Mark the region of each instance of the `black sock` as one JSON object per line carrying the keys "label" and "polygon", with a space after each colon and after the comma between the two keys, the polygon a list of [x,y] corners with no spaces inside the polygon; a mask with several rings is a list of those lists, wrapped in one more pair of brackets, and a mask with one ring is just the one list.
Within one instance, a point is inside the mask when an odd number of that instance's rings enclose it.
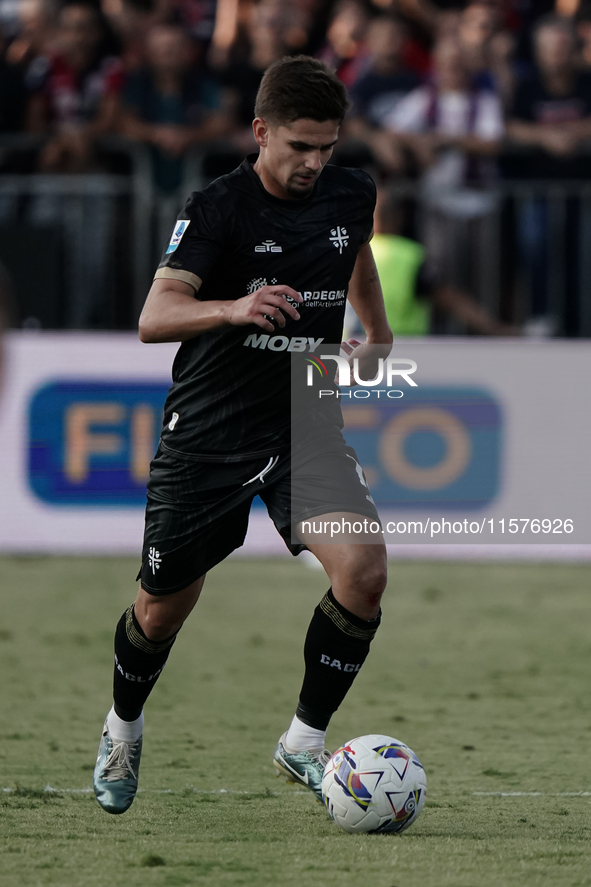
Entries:
{"label": "black sock", "polygon": [[167,660],[176,634],[163,641],[153,642],[146,637],[137,620],[132,605],[123,614],[116,628],[115,637],[114,704],[116,714],[124,720],[129,721],[137,719]]}
{"label": "black sock", "polygon": [[304,647],[305,674],[296,714],[298,718],[309,726],[322,730],[326,729],[333,713],[337,710],[351,686],[369,652],[370,644],[380,624],[381,612],[374,620],[366,621],[352,614],[335,599],[331,588],[315,610],[307,634]]}

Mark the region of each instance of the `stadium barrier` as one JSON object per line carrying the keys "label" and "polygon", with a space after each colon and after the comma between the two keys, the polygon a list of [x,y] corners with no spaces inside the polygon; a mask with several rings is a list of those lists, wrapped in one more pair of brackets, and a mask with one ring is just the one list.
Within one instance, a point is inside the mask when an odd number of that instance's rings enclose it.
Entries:
{"label": "stadium barrier", "polygon": [[[13,171],[26,167],[21,158],[29,156],[28,169],[35,168],[35,157],[44,141],[43,136],[0,135],[0,157],[5,171],[0,174],[0,256],[15,280],[17,293],[16,327],[55,328],[134,328],[156,264],[173,223],[189,192],[206,184],[207,159],[229,153],[228,146],[217,144],[189,152],[185,158],[184,181],[178,192],[164,195],[153,186],[152,153],[147,146],[112,135],[97,140],[98,153],[113,171],[78,175],[53,175]],[[444,254],[453,280],[473,293],[492,315],[519,324],[536,317],[544,319],[543,331],[552,335],[591,336],[591,254],[586,246],[591,238],[591,181],[514,180],[499,180],[487,190],[438,193],[436,202],[414,182],[397,182],[395,192],[415,203],[418,219],[443,212],[443,222],[434,233],[435,248]],[[460,332],[447,319],[436,332]]]}
{"label": "stadium barrier", "polygon": [[[356,449],[397,557],[442,557],[591,559],[591,474],[587,468],[591,442],[591,415],[587,409],[591,354],[591,342],[450,339],[397,340],[395,355],[417,361],[416,386],[400,400],[383,401],[358,392],[343,398],[347,439]],[[177,345],[142,345],[134,334],[66,333],[15,331],[7,335],[4,385],[0,405],[0,450],[4,458],[0,478],[0,551],[5,553],[138,554],[142,538],[146,480],[162,422],[162,409]],[[244,554],[288,554],[262,507],[256,506]]]}

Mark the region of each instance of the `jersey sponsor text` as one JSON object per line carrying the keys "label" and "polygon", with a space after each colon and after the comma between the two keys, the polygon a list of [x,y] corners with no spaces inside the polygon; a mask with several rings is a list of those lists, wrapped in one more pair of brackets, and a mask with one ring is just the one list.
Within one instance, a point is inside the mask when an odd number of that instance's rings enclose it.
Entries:
{"label": "jersey sponsor text", "polygon": [[280,335],[271,337],[267,334],[257,334],[255,333],[248,336],[243,343],[244,347],[258,348],[263,350],[267,349],[272,351],[307,352],[313,353],[316,349],[324,340],[323,338],[315,339],[311,337],[289,337]]}

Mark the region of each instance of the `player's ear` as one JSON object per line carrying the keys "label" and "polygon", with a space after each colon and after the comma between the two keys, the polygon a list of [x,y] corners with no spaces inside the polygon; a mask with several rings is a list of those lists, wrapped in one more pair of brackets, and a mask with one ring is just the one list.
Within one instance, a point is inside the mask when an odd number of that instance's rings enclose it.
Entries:
{"label": "player's ear", "polygon": [[261,147],[267,147],[269,127],[264,118],[256,117],[252,124],[254,137],[257,143]]}

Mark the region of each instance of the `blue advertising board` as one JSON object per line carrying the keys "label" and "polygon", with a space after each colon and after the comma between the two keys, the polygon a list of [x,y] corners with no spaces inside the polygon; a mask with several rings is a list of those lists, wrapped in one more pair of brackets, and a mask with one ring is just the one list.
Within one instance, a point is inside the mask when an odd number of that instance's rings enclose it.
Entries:
{"label": "blue advertising board", "polygon": [[149,474],[149,466],[156,449],[161,427],[163,407],[168,389],[167,385],[142,382],[89,382],[64,380],[46,385],[33,394],[29,408],[29,438],[28,471],[29,485],[36,495],[45,502],[58,505],[103,506],[144,506],[146,499],[146,484]]}
{"label": "blue advertising board", "polygon": [[437,506],[448,509],[479,509],[491,502],[498,493],[501,480],[502,417],[499,405],[491,393],[481,388],[421,387],[405,392],[403,399],[359,402],[350,406],[343,406],[346,441],[355,448],[377,505],[415,508]]}
{"label": "blue advertising board", "polygon": [[[479,509],[491,501],[498,492],[501,476],[501,410],[495,398],[483,388],[415,387],[400,400],[342,400],[347,442],[355,448],[377,505],[416,508],[436,505],[450,509]],[[102,382],[60,380],[43,386],[34,393],[29,404],[28,485],[39,499],[52,505],[143,507],[150,463],[158,444],[167,385],[140,381]]]}

